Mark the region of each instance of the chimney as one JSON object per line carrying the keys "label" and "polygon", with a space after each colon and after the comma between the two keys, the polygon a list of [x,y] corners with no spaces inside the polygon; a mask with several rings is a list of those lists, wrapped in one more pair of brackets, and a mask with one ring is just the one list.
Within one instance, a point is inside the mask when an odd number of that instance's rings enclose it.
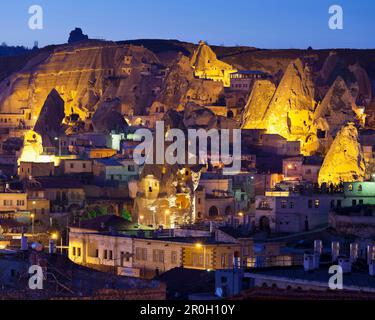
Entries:
{"label": "chimney", "polygon": [[314,256],[313,254],[305,253],[304,256],[304,269],[306,272],[310,272],[314,270],[315,269],[314,262]]}
{"label": "chimney", "polygon": [[371,276],[375,276],[375,260],[372,260],[369,265],[369,275]]}
{"label": "chimney", "polygon": [[344,274],[351,273],[352,269],[352,262],[349,258],[341,256],[341,257],[338,258],[338,263],[340,267],[341,267]]}
{"label": "chimney", "polygon": [[337,259],[339,255],[340,249],[340,243],[337,241],[333,241],[332,244],[332,262],[335,262]]}
{"label": "chimney", "polygon": [[50,239],[49,242],[49,254],[53,254],[55,253],[55,249],[56,249],[54,240]]}
{"label": "chimney", "polygon": [[28,240],[26,236],[23,235],[25,234],[22,234],[21,239],[21,250],[23,251],[27,251],[28,249],[28,245],[27,240]]}
{"label": "chimney", "polygon": [[213,221],[210,221],[210,234],[212,234],[214,232]]}
{"label": "chimney", "polygon": [[359,251],[359,244],[357,243],[351,243],[350,246],[350,259],[353,263],[354,262],[358,259]]}

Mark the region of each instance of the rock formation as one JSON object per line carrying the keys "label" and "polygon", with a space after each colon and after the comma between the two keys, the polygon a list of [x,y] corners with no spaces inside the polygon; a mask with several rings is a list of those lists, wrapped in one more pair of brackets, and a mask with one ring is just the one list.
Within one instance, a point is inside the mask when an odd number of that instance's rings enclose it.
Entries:
{"label": "rock formation", "polygon": [[303,150],[307,135],[311,134],[313,122],[313,113],[315,104],[314,97],[314,89],[309,70],[307,66],[304,66],[301,60],[297,59],[289,65],[264,114],[262,127],[267,129],[267,132],[273,134],[279,134],[289,140],[300,140]]}
{"label": "rock formation", "polygon": [[124,109],[122,113],[133,114],[142,114],[151,103],[154,98],[153,88],[162,80],[153,78],[151,74],[151,65],[159,63],[157,57],[150,51],[144,48],[130,45],[118,45],[114,43],[100,42],[80,43],[67,46],[59,46],[53,51],[44,50],[40,54],[33,58],[18,72],[0,82],[0,112],[21,112],[25,107],[31,109],[33,116],[37,117],[49,93],[54,89],[59,93],[65,104],[65,113],[68,117],[71,113],[78,114],[83,121],[94,113],[99,102],[109,99],[119,98]]}
{"label": "rock formation", "polygon": [[59,137],[64,131],[63,125],[63,121],[65,117],[64,106],[64,100],[60,96],[58,92],[54,88],[47,98],[43,106],[38,119],[34,128],[34,131],[40,135],[42,139],[44,147],[53,147],[56,143],[55,138]]}
{"label": "rock formation", "polygon": [[244,110],[242,118],[242,129],[266,129],[266,124],[264,120],[265,113],[270,102],[276,90],[276,88],[274,84],[268,80],[259,80],[255,82],[247,103]]}
{"label": "rock formation", "polygon": [[365,174],[365,163],[362,149],[358,139],[358,133],[357,129],[353,123],[349,123],[340,130],[332,144],[325,158],[322,166],[320,170],[318,180],[320,184],[324,183],[331,184],[338,184],[341,182],[362,181]]}
{"label": "rock formation", "polygon": [[83,34],[83,32],[81,28],[75,28],[74,30],[70,32],[70,34],[68,42],[69,44],[86,40],[90,39],[89,38],[87,35]]}
{"label": "rock formation", "polygon": [[356,113],[357,107],[344,81],[341,77],[338,77],[329,90],[321,103],[315,111],[314,116],[316,124],[318,129],[325,132],[325,136],[333,139],[341,128],[349,122],[355,122],[357,117]]}
{"label": "rock formation", "polygon": [[222,61],[218,60],[216,55],[210,47],[204,42],[200,41],[198,48],[194,52],[191,59],[191,64],[194,69],[195,76],[201,78],[206,79],[210,79],[216,81],[222,81],[226,87],[230,87],[230,74],[237,71],[234,67]]}
{"label": "rock formation", "polygon": [[177,109],[183,109],[188,102],[193,102],[202,105],[208,105],[216,102],[219,98],[223,90],[223,84],[219,82],[208,81],[200,79],[194,78],[194,71],[190,64],[189,59],[185,56],[181,56],[176,64],[173,66],[168,74],[155,103],[160,103],[165,106],[165,110],[172,108]]}
{"label": "rock formation", "polygon": [[113,131],[118,132],[124,132],[128,125],[123,117],[120,112],[120,102],[118,98],[112,101],[108,101],[100,103],[92,119],[92,123],[94,131],[96,132],[108,134]]}

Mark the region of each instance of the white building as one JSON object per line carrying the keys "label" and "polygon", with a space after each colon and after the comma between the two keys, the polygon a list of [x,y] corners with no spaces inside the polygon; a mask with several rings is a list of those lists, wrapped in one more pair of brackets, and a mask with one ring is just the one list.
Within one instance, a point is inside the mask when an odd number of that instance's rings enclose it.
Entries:
{"label": "white building", "polygon": [[280,192],[268,192],[263,196],[256,196],[255,224],[262,230],[270,230],[271,232],[296,233],[310,230],[328,224],[328,217],[330,210],[340,205],[344,195],[332,194],[314,194],[304,195],[296,193],[292,193],[285,191]]}

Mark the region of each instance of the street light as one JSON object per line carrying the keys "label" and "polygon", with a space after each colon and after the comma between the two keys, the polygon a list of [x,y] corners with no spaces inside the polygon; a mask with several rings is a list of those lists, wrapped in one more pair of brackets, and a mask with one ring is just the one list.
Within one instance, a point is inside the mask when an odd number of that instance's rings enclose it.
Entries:
{"label": "street light", "polygon": [[198,249],[202,249],[203,246],[203,268],[206,269],[206,247],[201,244],[203,243],[199,243],[199,242],[195,244],[195,247]]}
{"label": "street light", "polygon": [[59,147],[59,157],[61,157],[61,152],[62,154],[61,149],[61,139],[59,137],[55,137],[54,140],[57,141],[58,141]]}
{"label": "street light", "polygon": [[32,234],[34,237],[34,225],[35,215],[33,212],[30,216],[32,221]]}
{"label": "street light", "polygon": [[[56,240],[59,238],[59,234],[56,232],[55,232],[51,234],[51,239]],[[62,256],[63,253],[63,240],[61,235],[60,240],[60,252]]]}

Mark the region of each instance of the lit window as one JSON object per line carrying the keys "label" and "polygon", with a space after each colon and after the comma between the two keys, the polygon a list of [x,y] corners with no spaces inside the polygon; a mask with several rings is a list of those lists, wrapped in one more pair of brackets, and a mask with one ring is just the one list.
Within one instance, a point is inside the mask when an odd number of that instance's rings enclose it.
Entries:
{"label": "lit window", "polygon": [[314,203],[315,204],[315,208],[319,208],[320,204],[320,200],[318,199],[316,199]]}

